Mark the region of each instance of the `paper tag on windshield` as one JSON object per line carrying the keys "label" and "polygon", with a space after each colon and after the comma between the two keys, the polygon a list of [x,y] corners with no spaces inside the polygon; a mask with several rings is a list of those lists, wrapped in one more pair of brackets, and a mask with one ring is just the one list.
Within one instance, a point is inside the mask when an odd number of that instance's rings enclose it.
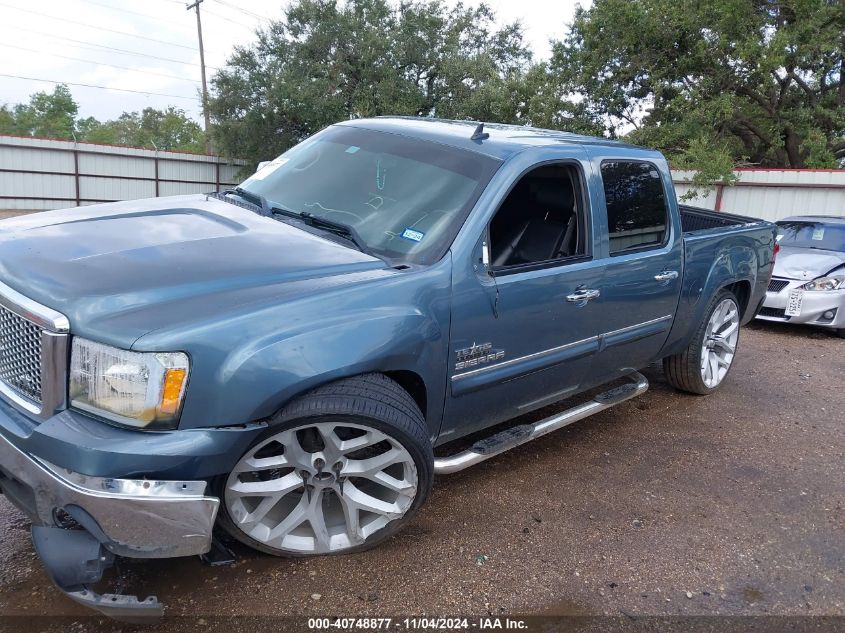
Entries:
{"label": "paper tag on windshield", "polygon": [[818,227],[813,230],[812,236],[812,240],[817,241],[822,241],[824,238],[825,231],[824,227]]}
{"label": "paper tag on windshield", "polygon": [[424,237],[424,233],[410,228],[406,228],[403,232],[401,236],[402,238],[416,242],[420,242]]}
{"label": "paper tag on windshield", "polygon": [[284,158],[278,158],[265,165],[249,178],[249,180],[262,180],[276,171],[280,167],[290,159]]}

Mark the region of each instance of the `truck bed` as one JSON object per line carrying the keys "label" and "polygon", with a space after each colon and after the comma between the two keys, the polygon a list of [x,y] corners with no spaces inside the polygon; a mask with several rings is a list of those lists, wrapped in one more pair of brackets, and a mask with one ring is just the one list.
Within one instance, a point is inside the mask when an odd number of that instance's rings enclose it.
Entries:
{"label": "truck bed", "polygon": [[759,222],[757,219],[748,217],[719,212],[701,208],[679,204],[679,208],[683,233],[694,233],[711,229],[732,226],[736,226],[747,225]]}

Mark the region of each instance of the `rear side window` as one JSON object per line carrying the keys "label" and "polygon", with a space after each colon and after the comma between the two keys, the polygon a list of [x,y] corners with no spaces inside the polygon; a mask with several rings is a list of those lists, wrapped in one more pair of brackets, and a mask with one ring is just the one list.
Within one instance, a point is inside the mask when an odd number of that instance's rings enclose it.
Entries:
{"label": "rear side window", "polygon": [[660,174],[657,168],[650,163],[631,161],[604,161],[601,167],[607,209],[611,255],[618,254],[644,248],[657,247],[665,242],[668,224],[668,213],[665,195]]}

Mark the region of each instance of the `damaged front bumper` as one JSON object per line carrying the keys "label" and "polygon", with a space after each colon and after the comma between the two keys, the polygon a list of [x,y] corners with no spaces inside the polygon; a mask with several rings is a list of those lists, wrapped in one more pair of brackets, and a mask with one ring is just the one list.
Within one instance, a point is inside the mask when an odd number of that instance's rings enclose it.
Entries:
{"label": "damaged front bumper", "polygon": [[[91,477],[58,467],[23,452],[0,434],[0,490],[33,521],[33,543],[45,567],[53,580],[71,599],[118,619],[131,620],[159,616],[163,608],[154,597],[141,601],[133,596],[99,595],[89,589],[112,563],[115,555],[134,558],[166,558],[205,554],[211,548],[213,528],[219,506],[219,499],[205,495],[206,481],[158,481]],[[69,524],[77,529],[65,529]]]}

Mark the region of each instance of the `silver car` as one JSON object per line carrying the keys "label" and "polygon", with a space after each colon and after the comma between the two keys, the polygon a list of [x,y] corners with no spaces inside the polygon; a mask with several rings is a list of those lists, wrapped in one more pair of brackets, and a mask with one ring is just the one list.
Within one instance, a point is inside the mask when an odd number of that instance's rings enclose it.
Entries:
{"label": "silver car", "polygon": [[845,337],[845,217],[819,216],[794,216],[777,222],[779,229],[777,238],[780,248],[766,297],[757,318],[765,320],[814,325],[836,330],[840,336]]}

